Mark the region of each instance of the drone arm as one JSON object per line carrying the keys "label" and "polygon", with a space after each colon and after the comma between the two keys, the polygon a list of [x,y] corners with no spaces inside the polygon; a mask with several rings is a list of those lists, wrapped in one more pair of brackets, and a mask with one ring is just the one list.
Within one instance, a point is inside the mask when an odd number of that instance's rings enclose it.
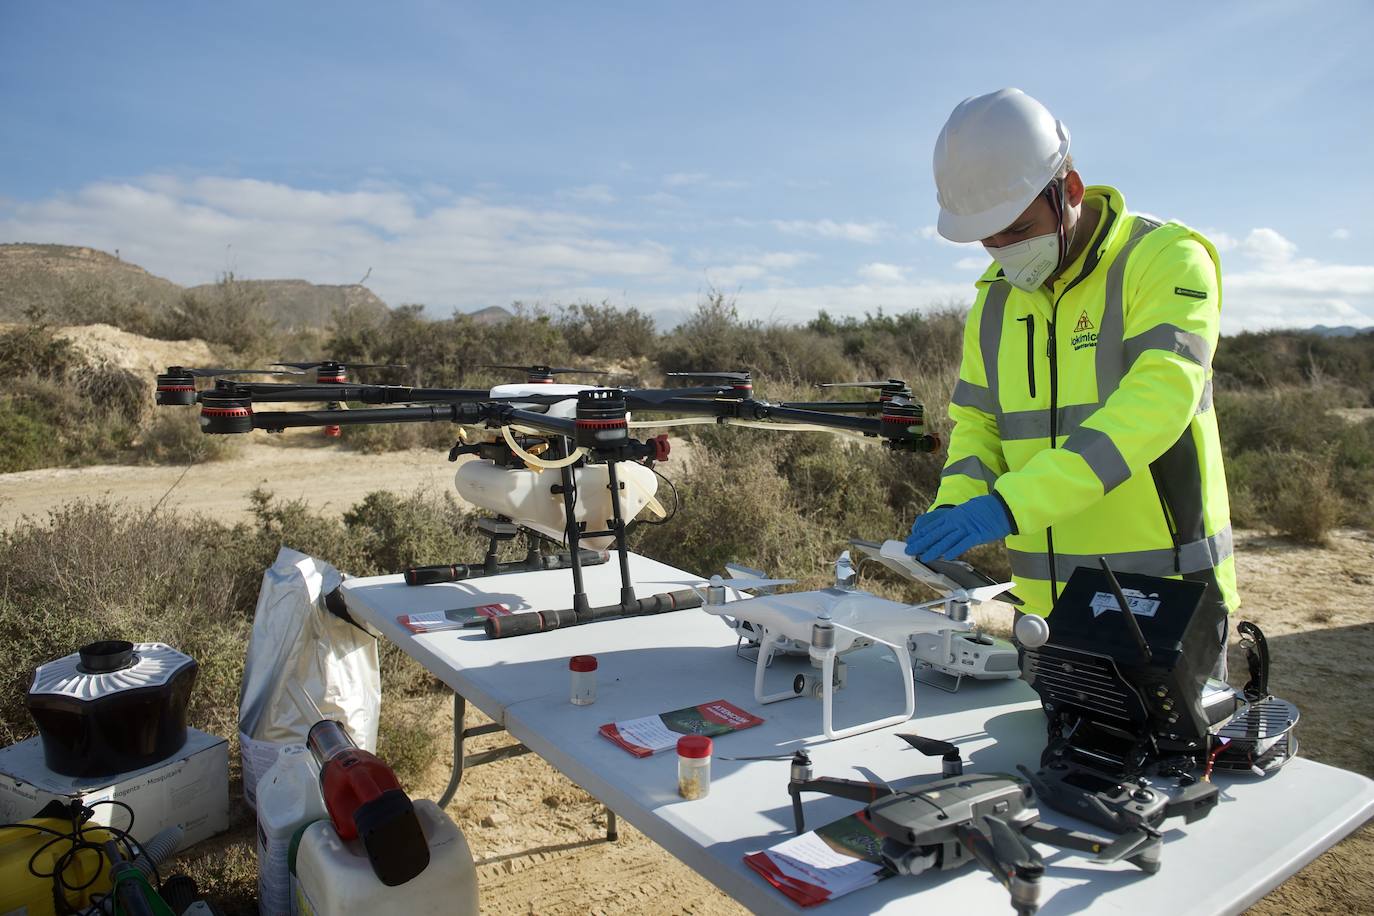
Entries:
{"label": "drone arm", "polygon": [[251,426],[247,429],[226,429],[216,422],[217,414],[209,412],[223,408],[202,408],[203,432],[210,433],[246,432],[250,429],[281,430],[285,428],[420,422],[454,422],[453,405],[435,405],[422,407],[387,408],[341,411],[337,410],[250,412]]}
{"label": "drone arm", "polygon": [[789,782],[788,791],[791,797],[796,834],[800,835],[805,830],[801,793],[806,792],[815,792],[870,804],[893,793],[886,787],[867,782],[829,777],[821,777],[807,780],[794,780]]}

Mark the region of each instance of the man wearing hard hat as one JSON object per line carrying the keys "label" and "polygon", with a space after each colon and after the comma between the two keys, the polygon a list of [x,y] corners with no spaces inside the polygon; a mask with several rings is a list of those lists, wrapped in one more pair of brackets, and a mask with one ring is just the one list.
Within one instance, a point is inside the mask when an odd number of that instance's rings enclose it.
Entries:
{"label": "man wearing hard hat", "polygon": [[1162,223],[1128,212],[1122,194],[1110,186],[1085,187],[1070,155],[1070,131],[1036,100],[1013,88],[965,100],[954,110],[937,139],[934,158],[941,236],[956,242],[981,242],[995,261],[977,282],[977,296],[966,323],[961,367],[948,412],[953,422],[947,459],[932,509],[915,520],[906,551],[925,560],[956,557],[974,546],[1004,538],[1024,612],[1046,616],[1073,570],[1105,555],[1114,571],[1199,580],[1209,585],[1200,610],[1218,619],[1219,650],[1224,648],[1227,613],[1238,607],[1228,501],[1212,393],[1212,358],[1218,339],[1221,280],[1217,251],[1205,237],[1177,222]]}

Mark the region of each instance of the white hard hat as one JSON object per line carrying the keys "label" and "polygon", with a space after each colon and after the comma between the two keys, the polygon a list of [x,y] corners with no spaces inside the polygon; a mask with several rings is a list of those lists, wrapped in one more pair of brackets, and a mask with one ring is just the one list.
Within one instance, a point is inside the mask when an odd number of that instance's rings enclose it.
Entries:
{"label": "white hard hat", "polygon": [[932,160],[940,210],[937,229],[942,236],[954,242],[974,242],[998,233],[1010,225],[1041,193],[1057,173],[1069,154],[1070,135],[1066,125],[1055,119],[1041,103],[1017,89],[1011,88],[964,100],[953,111],[939,135]]}

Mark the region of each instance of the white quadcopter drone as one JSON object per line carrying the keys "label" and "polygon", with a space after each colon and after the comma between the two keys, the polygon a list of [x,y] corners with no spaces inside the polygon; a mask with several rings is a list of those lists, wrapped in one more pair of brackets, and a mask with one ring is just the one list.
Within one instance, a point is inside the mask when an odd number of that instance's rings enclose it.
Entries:
{"label": "white quadcopter drone", "polygon": [[[756,645],[754,692],[756,701],[763,705],[807,695],[822,700],[822,726],[826,738],[834,740],[904,722],[915,714],[913,652],[939,660],[947,668],[957,668],[963,647],[955,648],[955,640],[975,630],[967,612],[969,606],[991,600],[1011,587],[1010,583],[963,587],[944,578],[937,587],[948,589],[947,597],[917,605],[902,604],[856,589],[857,572],[846,550],[836,562],[836,585],[816,591],[758,595],[727,602],[727,588],[738,592],[770,590],[795,580],[763,579],[741,566],[726,567],[736,577],[680,582],[704,592],[706,612],[722,617],[742,640]],[[833,697],[848,681],[844,654],[879,644],[891,651],[899,666],[905,703],[903,712],[837,730],[833,724]],[[820,675],[797,674],[787,690],[769,693],[765,688],[766,671],[775,654],[806,654]],[[935,573],[904,553],[902,541],[890,541],[882,545],[855,541],[858,548],[911,577],[930,582]]]}

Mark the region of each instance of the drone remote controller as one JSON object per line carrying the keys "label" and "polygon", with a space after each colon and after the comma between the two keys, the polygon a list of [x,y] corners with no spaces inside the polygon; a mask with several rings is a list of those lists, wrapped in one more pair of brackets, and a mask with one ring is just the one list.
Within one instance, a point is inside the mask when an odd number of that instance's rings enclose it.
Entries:
{"label": "drone remote controller", "polygon": [[1204,817],[1219,803],[1218,787],[1209,782],[1196,782],[1175,791],[1166,792],[1143,778],[1126,781],[1117,781],[1095,772],[1060,761],[1055,761],[1033,773],[1023,766],[1017,767],[1033,786],[1039,799],[1049,807],[1116,833],[1142,828],[1155,829],[1167,817],[1182,816],[1188,824]]}

